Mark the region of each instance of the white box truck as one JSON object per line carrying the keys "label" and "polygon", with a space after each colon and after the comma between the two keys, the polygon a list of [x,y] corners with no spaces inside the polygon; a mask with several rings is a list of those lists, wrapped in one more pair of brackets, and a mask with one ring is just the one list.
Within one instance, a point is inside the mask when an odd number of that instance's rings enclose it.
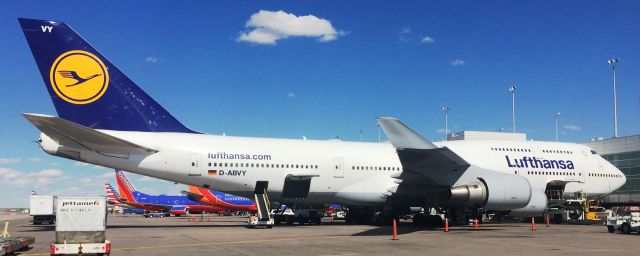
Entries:
{"label": "white box truck", "polygon": [[57,204],[56,239],[50,246],[50,255],[71,254],[85,254],[106,255],[110,255],[111,246],[110,241],[106,240],[106,225],[107,207],[105,197],[58,197]]}
{"label": "white box truck", "polygon": [[57,197],[50,195],[31,195],[30,200],[30,214],[33,218],[33,224],[36,225],[45,224],[43,223],[51,224],[55,223],[56,217],[56,201]]}

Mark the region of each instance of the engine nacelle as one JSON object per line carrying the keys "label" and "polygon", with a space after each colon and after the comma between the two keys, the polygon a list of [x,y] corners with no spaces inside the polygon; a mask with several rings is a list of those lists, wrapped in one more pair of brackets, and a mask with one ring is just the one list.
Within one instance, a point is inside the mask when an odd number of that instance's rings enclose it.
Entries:
{"label": "engine nacelle", "polygon": [[40,133],[40,137],[38,141],[41,148],[47,153],[53,155],[58,156],[72,160],[81,161],[81,155],[80,150],[73,148],[62,146],[56,141],[51,138],[44,133]]}
{"label": "engine nacelle", "polygon": [[494,172],[484,172],[482,176],[471,182],[451,188],[451,200],[464,202],[475,206],[491,210],[511,210],[525,207],[529,203],[532,196],[532,189],[530,183],[525,179],[521,177],[513,175]]}
{"label": "engine nacelle", "polygon": [[539,216],[545,212],[547,208],[547,197],[545,193],[537,190],[533,190],[530,202],[524,207],[519,209],[512,210],[509,214],[510,216],[519,217],[534,217]]}

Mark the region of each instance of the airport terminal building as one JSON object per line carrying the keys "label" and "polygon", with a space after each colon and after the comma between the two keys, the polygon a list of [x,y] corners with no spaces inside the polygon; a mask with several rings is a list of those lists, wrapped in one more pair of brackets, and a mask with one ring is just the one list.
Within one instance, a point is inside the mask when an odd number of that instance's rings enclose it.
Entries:
{"label": "airport terminal building", "polygon": [[614,165],[626,175],[627,180],[625,185],[613,193],[604,197],[603,202],[604,205],[640,205],[640,135],[635,135],[631,136],[621,137],[605,139],[598,138],[584,144],[592,148],[604,158]]}

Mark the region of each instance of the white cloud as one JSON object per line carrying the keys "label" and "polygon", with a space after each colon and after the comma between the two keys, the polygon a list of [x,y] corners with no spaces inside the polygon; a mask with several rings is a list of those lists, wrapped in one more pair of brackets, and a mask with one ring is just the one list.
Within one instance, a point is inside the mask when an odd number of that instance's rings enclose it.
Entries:
{"label": "white cloud", "polygon": [[69,187],[65,187],[61,189],[51,191],[49,194],[60,196],[104,196],[104,189],[101,190],[102,194],[95,191],[90,191],[86,188],[84,188],[76,186],[71,186]]}
{"label": "white cloud", "polygon": [[90,164],[88,163],[76,161],[73,165],[74,166],[80,166],[84,167],[85,166],[89,166]]}
{"label": "white cloud", "polygon": [[[441,128],[435,131],[438,133],[444,134],[446,130],[443,128]],[[449,129],[448,133],[452,133],[451,132]]]}
{"label": "white cloud", "polygon": [[465,61],[461,59],[457,58],[449,63],[452,65],[455,66],[465,65]]}
{"label": "white cloud", "polygon": [[580,131],[581,129],[581,127],[574,125],[570,125],[570,124],[568,125],[564,125],[563,128],[570,131]]}
{"label": "white cloud", "polygon": [[136,180],[140,181],[158,181],[158,179],[148,176],[140,176],[142,177]]}
{"label": "white cloud", "polygon": [[21,161],[21,159],[19,158],[0,158],[0,164],[11,164],[20,163]]}
{"label": "white cloud", "polygon": [[420,41],[423,43],[427,44],[431,44],[435,42],[435,41],[432,37],[426,36]]}
{"label": "white cloud", "polygon": [[157,57],[149,56],[145,58],[145,62],[146,62],[154,64],[158,62],[159,60],[159,58]]}
{"label": "white cloud", "polygon": [[296,94],[292,92],[289,92],[287,95],[288,98],[291,98],[296,97]]}
{"label": "white cloud", "polygon": [[240,42],[249,42],[259,44],[264,44],[275,45],[278,40],[284,39],[290,37],[315,37],[321,42],[326,42],[336,40],[338,36],[342,35],[345,33],[334,28],[329,20],[319,18],[313,15],[299,16],[285,12],[281,10],[276,12],[272,11],[260,10],[259,12],[252,14],[250,18],[244,26],[251,30],[242,32],[236,40]]}
{"label": "white cloud", "polygon": [[113,172],[106,172],[101,175],[97,176],[96,178],[100,179],[104,179],[115,178],[115,173]]}
{"label": "white cloud", "polygon": [[57,162],[52,162],[47,165],[51,166],[57,166],[60,164]]}
{"label": "white cloud", "polygon": [[39,162],[43,161],[43,159],[35,157],[33,158],[29,158],[28,161],[31,162]]}
{"label": "white cloud", "polygon": [[49,185],[60,181],[68,179],[68,177],[64,176],[64,172],[60,170],[56,169],[48,169],[42,170],[38,172],[23,172],[12,169],[0,168],[0,184],[6,184],[21,187],[28,185],[43,186]]}
{"label": "white cloud", "polygon": [[412,31],[411,32],[411,28],[405,27],[406,28],[402,28],[400,32],[397,33],[398,37],[398,40],[405,43],[409,42],[413,39],[411,35]]}

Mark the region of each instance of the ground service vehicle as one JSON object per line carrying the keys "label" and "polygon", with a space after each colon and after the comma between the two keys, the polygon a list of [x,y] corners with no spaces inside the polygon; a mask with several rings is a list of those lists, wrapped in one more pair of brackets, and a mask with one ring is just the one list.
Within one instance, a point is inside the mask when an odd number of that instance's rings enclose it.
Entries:
{"label": "ground service vehicle", "polygon": [[105,197],[59,197],[57,203],[57,219],[55,236],[55,240],[50,246],[50,255],[77,254],[89,254],[106,255],[110,254],[111,249],[111,245],[110,241],[106,240],[106,218],[107,212],[106,201]]}
{"label": "ground service vehicle", "polygon": [[625,234],[629,234],[632,232],[640,232],[640,210],[636,209],[631,210],[629,207],[616,207],[610,214],[606,220],[606,225],[609,233],[613,233],[618,230]]}
{"label": "ground service vehicle", "polygon": [[276,224],[284,223],[291,224],[295,222],[301,225],[305,223],[311,223],[320,224],[322,217],[322,213],[318,210],[311,207],[307,205],[295,205],[291,208],[288,207],[277,210],[274,210],[272,214]]}
{"label": "ground service vehicle", "polygon": [[56,196],[48,195],[31,195],[30,200],[30,214],[33,218],[33,224],[36,225],[47,223],[45,224],[54,224],[56,219]]}

